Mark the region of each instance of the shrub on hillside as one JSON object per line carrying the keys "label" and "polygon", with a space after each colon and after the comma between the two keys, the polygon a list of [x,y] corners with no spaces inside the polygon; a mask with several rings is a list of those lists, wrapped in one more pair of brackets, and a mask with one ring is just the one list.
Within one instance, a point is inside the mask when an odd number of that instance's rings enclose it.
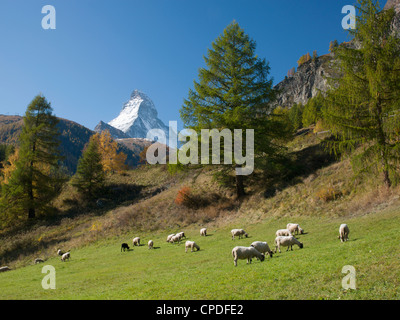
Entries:
{"label": "shrub on hillside", "polygon": [[335,200],[342,196],[342,192],[337,190],[334,189],[336,188],[330,187],[324,187],[319,190],[316,195],[317,195],[318,198],[324,202],[334,201]]}

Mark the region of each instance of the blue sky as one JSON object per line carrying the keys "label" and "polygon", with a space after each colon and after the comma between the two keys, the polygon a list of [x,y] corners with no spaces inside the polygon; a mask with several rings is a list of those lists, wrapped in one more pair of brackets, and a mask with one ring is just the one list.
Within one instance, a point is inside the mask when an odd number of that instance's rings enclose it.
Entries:
{"label": "blue sky", "polygon": [[[179,120],[179,109],[198,75],[198,69],[205,66],[203,58],[211,44],[223,31],[234,19],[257,44],[256,52],[258,56],[269,61],[274,84],[280,82],[290,68],[296,66],[300,55],[316,50],[320,55],[328,53],[330,41],[336,39],[340,42],[349,40],[347,34],[342,28],[341,21],[344,16],[341,12],[343,5],[354,5],[356,0],[140,0],[45,0],[0,0],[0,114],[24,114],[27,106],[34,96],[41,93],[50,101],[56,115],[75,121],[91,129],[101,120],[107,122],[116,117],[134,89],[143,90],[154,102],[161,118],[167,125],[169,120]],[[56,30],[44,30],[41,26],[42,18],[46,15],[41,12],[43,5],[53,5],[56,10]]]}

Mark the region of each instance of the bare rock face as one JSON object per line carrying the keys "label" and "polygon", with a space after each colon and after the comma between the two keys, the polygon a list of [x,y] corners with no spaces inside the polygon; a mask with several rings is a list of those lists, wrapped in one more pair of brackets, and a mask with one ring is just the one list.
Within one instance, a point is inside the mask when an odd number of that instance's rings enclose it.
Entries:
{"label": "bare rock face", "polygon": [[301,103],[302,105],[306,104],[309,99],[316,96],[319,92],[323,93],[327,91],[329,86],[327,78],[334,76],[334,67],[333,69],[334,60],[332,55],[328,54],[306,62],[301,65],[293,76],[289,78],[286,78],[274,87],[280,92],[277,98],[276,106],[288,107],[289,108],[295,104]]}

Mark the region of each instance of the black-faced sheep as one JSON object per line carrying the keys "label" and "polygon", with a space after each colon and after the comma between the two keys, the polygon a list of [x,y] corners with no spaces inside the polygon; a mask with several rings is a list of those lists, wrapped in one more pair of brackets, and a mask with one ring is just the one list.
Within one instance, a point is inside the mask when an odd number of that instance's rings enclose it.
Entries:
{"label": "black-faced sheep", "polygon": [[234,240],[235,236],[238,236],[240,240],[244,235],[247,239],[248,238],[248,234],[242,229],[233,229],[231,230],[232,240]]}
{"label": "black-faced sheep", "polygon": [[44,260],[40,258],[36,258],[34,262],[35,264],[40,263],[44,263]]}
{"label": "black-faced sheep", "polygon": [[275,240],[276,250],[275,248],[275,253],[276,253],[278,249],[281,254],[280,246],[287,247],[287,252],[289,249],[293,250],[292,247],[294,245],[298,245],[300,249],[303,248],[303,244],[297,240],[294,236],[277,236]]}
{"label": "black-faced sheep", "polygon": [[184,232],[180,232],[175,235],[178,235],[180,236],[180,240],[181,239],[185,238],[186,239],[185,233]]}
{"label": "black-faced sheep", "polygon": [[269,246],[267,242],[256,241],[252,243],[251,246],[257,249],[260,253],[267,254],[272,258],[273,257],[273,253]]}
{"label": "black-faced sheep", "polygon": [[349,232],[349,228],[347,224],[341,224],[339,230],[339,236],[338,238],[342,241],[340,242],[348,241],[348,237],[350,230]]}
{"label": "black-faced sheep", "polygon": [[234,259],[234,265],[237,266],[237,260],[240,259],[247,259],[247,264],[251,263],[252,262],[252,258],[258,258],[261,262],[265,260],[265,256],[252,246],[248,247],[238,246],[232,249],[232,255]]}
{"label": "black-faced sheep", "polygon": [[276,231],[276,237],[281,236],[292,236],[292,233],[287,229],[280,229]]}
{"label": "black-faced sheep", "polygon": [[178,242],[177,243],[179,244],[181,240],[181,235],[179,234],[175,234],[177,235],[172,236],[169,242],[172,243]]}
{"label": "black-faced sheep", "polygon": [[61,258],[61,261],[65,262],[65,261],[70,259],[70,252],[66,252],[68,253],[64,253]]}
{"label": "black-faced sheep", "polygon": [[133,246],[140,246],[140,237],[136,237],[131,241],[133,242]]}
{"label": "black-faced sheep", "polygon": [[200,249],[200,247],[193,241],[186,241],[185,246],[185,252],[187,253],[188,248],[191,248],[191,252],[195,251],[194,250],[194,247],[198,252]]}
{"label": "black-faced sheep", "polygon": [[296,233],[297,234],[303,234],[304,232],[304,231],[299,225],[299,224],[288,223],[287,225],[287,229],[291,232],[292,235]]}
{"label": "black-faced sheep", "polygon": [[0,272],[12,271],[11,270],[8,266],[2,266],[4,267],[0,267]]}

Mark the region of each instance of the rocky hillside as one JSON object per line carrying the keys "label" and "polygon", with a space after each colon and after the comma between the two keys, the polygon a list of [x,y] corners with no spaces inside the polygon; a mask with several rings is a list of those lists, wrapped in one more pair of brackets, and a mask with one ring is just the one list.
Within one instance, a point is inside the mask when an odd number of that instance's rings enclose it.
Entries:
{"label": "rocky hillside", "polygon": [[292,77],[286,77],[282,82],[278,83],[275,87],[279,92],[276,104],[276,106],[288,107],[289,108],[294,104],[300,103],[304,105],[311,98],[317,95],[319,91],[325,92],[328,88],[327,78],[334,76],[334,71],[333,67],[334,61],[333,55],[330,54],[321,56],[303,63],[298,69]]}

